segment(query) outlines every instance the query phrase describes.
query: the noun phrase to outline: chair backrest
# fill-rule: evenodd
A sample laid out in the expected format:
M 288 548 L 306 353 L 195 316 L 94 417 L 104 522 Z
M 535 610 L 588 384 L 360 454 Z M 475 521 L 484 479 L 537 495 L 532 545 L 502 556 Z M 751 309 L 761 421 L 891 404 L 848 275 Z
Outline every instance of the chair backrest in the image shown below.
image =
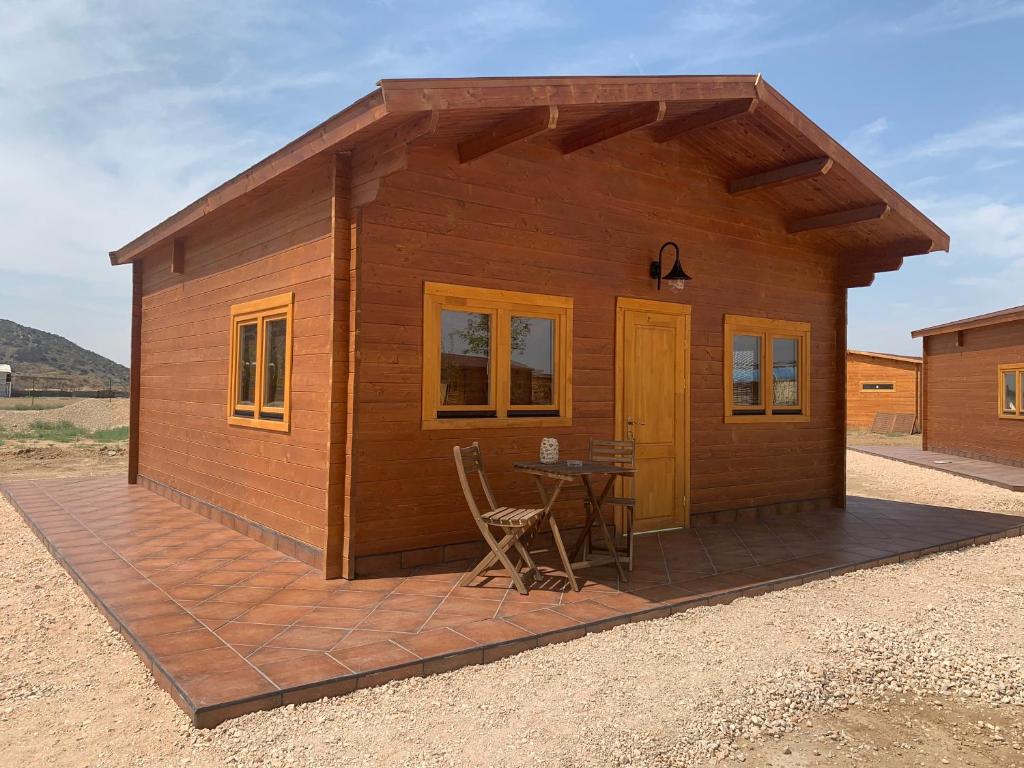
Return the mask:
M 631 440 L 602 440 L 590 439 L 590 453 L 589 458 L 591 462 L 608 464 L 635 469 L 635 442 Z
M 467 447 L 454 446 L 453 451 L 457 470 L 464 495 L 471 512 L 478 524 L 483 524 L 479 508 L 468 477 L 475 473 L 477 476 L 487 502 L 491 511 L 497 507 L 485 472 L 483 460 L 478 441 Z

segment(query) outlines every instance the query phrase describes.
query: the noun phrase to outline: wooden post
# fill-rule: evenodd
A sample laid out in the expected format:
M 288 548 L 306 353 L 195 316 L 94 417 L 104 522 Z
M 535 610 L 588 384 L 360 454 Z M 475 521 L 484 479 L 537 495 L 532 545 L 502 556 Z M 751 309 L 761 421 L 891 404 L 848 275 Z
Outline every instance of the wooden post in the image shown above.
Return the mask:
M 839 310 L 837 321 L 835 353 L 836 357 L 837 395 L 837 429 L 839 433 L 838 480 L 835 503 L 836 508 L 845 509 L 847 492 L 846 478 L 847 464 L 846 458 L 847 384 L 847 369 L 848 289 L 840 287 Z
M 328 447 L 328 486 L 324 550 L 324 576 L 329 579 L 350 576 L 350 569 L 345 566 L 344 542 L 351 534 L 345 523 L 345 479 L 348 473 L 347 438 L 348 382 L 351 361 L 349 357 L 350 223 L 352 187 L 351 156 L 347 153 L 336 153 L 331 168 L 332 198 L 332 316 L 330 350 L 330 388 Z
M 141 337 L 143 273 L 144 261 L 139 260 L 132 262 L 132 293 L 130 359 L 130 383 L 128 467 L 128 484 L 137 484 L 139 461 L 139 427 L 141 384 Z

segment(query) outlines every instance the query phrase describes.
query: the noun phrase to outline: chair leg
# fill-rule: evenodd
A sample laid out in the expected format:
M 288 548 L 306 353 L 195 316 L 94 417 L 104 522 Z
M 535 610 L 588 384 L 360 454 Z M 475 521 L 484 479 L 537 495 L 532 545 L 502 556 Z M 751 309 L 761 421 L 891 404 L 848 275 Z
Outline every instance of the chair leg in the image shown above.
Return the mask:
M 521 563 L 525 563 L 531 573 L 532 572 L 535 578 L 540 578 L 540 572 L 527 547 L 523 544 L 522 539 L 516 539 L 514 546 L 521 558 Z M 520 563 L 516 563 L 517 570 L 519 569 Z
M 562 540 L 558 526 L 553 516 L 550 516 L 549 523 L 554 541 L 571 587 L 575 592 L 579 592 L 580 589 L 571 566 L 571 563 Z

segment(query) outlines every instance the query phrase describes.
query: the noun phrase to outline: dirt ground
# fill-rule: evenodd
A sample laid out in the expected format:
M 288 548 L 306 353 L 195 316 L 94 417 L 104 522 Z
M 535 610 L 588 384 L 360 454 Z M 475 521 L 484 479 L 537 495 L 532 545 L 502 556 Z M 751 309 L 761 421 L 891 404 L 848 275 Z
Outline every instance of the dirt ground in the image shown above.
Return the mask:
M 72 766 L 650 766 L 728 765 L 829 766 L 1024 766 L 1024 540 L 1016 539 L 844 576 L 723 606 L 696 609 L 671 618 L 628 625 L 562 645 L 541 648 L 496 663 L 427 678 L 401 681 L 335 699 L 245 716 L 211 731 L 196 731 L 150 677 L 134 653 L 109 627 L 6 503 L 0 502 L 0 700 L 0 766 Z M 850 493 L 1024 513 L 1024 505 L 1013 493 L 929 470 L 850 452 Z
M 905 435 L 893 435 L 872 433 L 866 430 L 856 430 L 852 429 L 847 431 L 847 445 L 890 445 L 909 446 L 921 449 L 922 443 L 921 434 Z

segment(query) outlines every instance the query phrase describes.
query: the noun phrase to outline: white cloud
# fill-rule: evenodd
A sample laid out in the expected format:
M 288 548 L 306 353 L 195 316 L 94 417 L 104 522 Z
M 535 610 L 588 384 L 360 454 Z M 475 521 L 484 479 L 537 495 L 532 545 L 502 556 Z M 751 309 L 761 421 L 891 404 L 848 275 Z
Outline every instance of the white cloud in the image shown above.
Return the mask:
M 952 31 L 958 29 L 1010 20 L 1024 17 L 1024 4 L 1018 0 L 942 0 L 904 19 L 893 26 L 893 31 L 901 33 L 921 35 Z
M 966 152 L 987 151 L 994 152 L 1024 149 L 1024 113 L 1015 113 L 976 122 L 954 131 L 939 134 L 911 150 L 910 157 L 934 157 L 959 154 Z
M 1024 204 L 996 200 L 980 194 L 916 200 L 916 204 L 928 215 L 943 226 L 950 234 L 952 243 L 951 254 L 957 258 L 963 268 L 973 272 L 989 268 L 1002 269 L 1000 262 L 1019 259 L 1024 260 Z

